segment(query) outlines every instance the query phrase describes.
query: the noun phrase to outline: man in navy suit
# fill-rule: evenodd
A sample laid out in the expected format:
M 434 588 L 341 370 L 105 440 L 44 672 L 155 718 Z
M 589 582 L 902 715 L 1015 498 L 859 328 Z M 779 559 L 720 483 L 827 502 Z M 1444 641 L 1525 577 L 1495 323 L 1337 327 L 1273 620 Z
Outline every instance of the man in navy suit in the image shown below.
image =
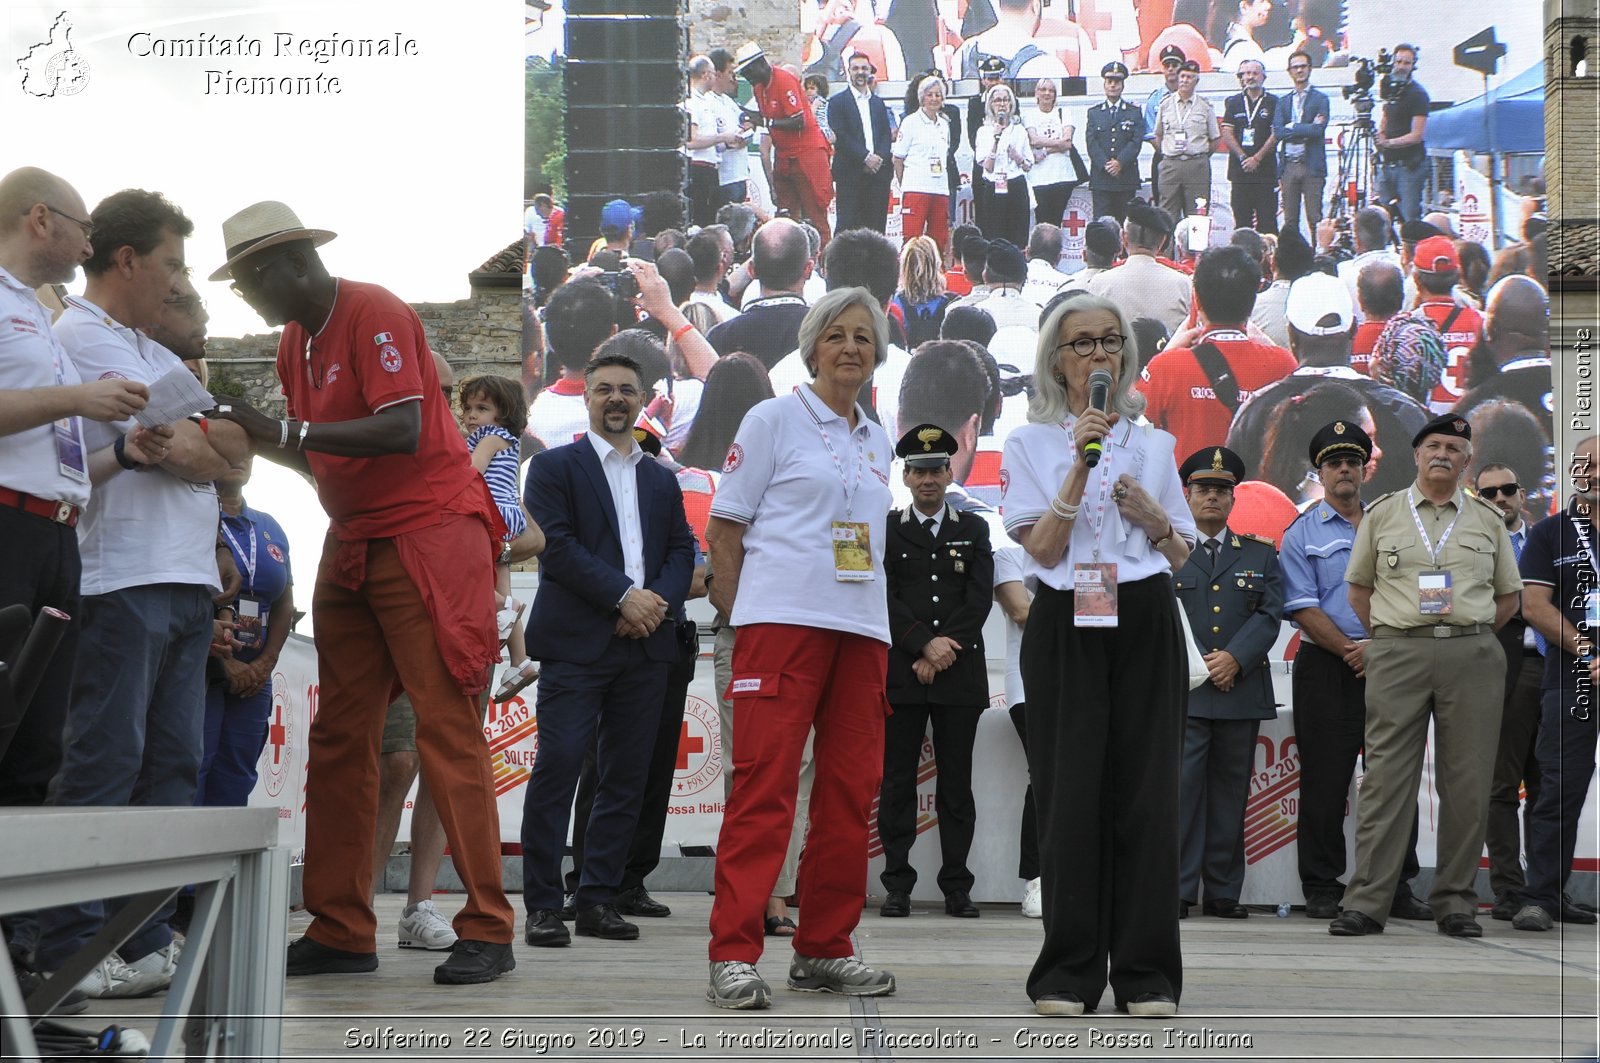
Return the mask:
M 597 730 L 598 785 L 585 837 L 584 857 L 575 901 L 577 934 L 619 940 L 636 940 L 639 928 L 620 917 L 613 902 L 636 825 L 670 664 L 679 657 L 674 623 L 666 618 L 681 609 L 692 579 L 694 545 L 676 478 L 660 464 L 647 459 L 631 431 L 646 397 L 639 364 L 624 355 L 600 354 L 585 367 L 585 397 L 591 428 L 583 438 L 540 454 L 528 466 L 525 503 L 546 535 L 539 587 L 527 621 L 527 642 L 543 665 L 537 699 L 538 748 L 525 799 L 522 832 L 527 943 L 539 946 L 564 946 L 572 940 L 558 913 L 562 906 L 561 864 L 575 789 L 585 753 Z
M 1328 96 L 1310 86 L 1311 60 L 1307 51 L 1297 51 L 1289 58 L 1288 67 L 1293 89 L 1278 98 L 1272 129 L 1280 144 L 1279 177 L 1283 228 L 1298 227 L 1303 200 L 1309 242 L 1315 239 L 1316 228 L 1323 215 L 1322 197 L 1327 174 L 1326 135 L 1330 112 Z
M 885 103 L 873 93 L 874 66 L 869 58 L 859 54 L 851 56 L 848 67 L 849 86 L 828 100 L 827 119 L 836 137 L 831 168 L 836 188 L 837 232 L 866 227 L 880 233 L 885 232 L 892 170 L 889 162 L 892 134 L 890 119 Z

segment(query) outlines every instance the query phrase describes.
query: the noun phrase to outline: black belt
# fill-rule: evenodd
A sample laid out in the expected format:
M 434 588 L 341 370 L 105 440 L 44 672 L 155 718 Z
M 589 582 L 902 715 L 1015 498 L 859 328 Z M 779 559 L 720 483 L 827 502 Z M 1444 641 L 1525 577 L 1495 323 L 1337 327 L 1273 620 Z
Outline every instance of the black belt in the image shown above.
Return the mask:
M 1416 638 L 1447 638 L 1494 633 L 1493 624 L 1455 625 L 1441 623 L 1434 625 L 1401 628 L 1378 626 L 1374 628 L 1374 637 L 1389 638 L 1407 637 Z

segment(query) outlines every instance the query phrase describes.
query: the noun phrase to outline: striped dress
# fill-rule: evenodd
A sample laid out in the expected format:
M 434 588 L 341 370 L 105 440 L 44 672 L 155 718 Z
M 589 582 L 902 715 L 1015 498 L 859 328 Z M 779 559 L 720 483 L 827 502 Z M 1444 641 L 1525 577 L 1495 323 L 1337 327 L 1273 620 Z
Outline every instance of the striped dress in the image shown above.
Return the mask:
M 519 441 L 504 427 L 497 425 L 486 425 L 473 430 L 467 440 L 468 451 L 475 451 L 480 442 L 490 436 L 498 436 L 508 443 L 508 447 L 494 454 L 483 474 L 493 497 L 508 529 L 507 542 L 518 537 L 527 527 L 526 518 L 520 503 L 519 486 Z

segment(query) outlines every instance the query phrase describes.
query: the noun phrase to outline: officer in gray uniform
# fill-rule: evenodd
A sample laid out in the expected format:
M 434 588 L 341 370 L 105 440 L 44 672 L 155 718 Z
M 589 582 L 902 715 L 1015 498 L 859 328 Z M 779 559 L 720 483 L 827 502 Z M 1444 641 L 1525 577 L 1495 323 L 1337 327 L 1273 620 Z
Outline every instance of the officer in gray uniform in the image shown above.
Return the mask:
M 1123 90 L 1129 70 L 1123 63 L 1114 61 L 1105 65 L 1101 72 L 1106 100 L 1088 110 L 1085 135 L 1090 155 L 1090 183 L 1095 218 L 1112 215 L 1121 224 L 1125 219 L 1127 205 L 1141 187 L 1137 163 L 1147 130 L 1141 107 L 1123 99 Z
M 1189 693 L 1181 779 L 1180 918 L 1185 918 L 1204 885 L 1203 914 L 1232 919 L 1246 918 L 1249 912 L 1239 903 L 1244 875 L 1244 814 L 1260 721 L 1276 716 L 1268 655 L 1277 637 L 1284 596 L 1276 549 L 1270 540 L 1230 530 L 1226 523 L 1234 504 L 1234 486 L 1245 478 L 1245 462 L 1226 447 L 1206 447 L 1190 456 L 1180 467 L 1180 477 L 1200 537 L 1186 564 L 1174 575 L 1174 587 L 1210 670 L 1210 680 Z

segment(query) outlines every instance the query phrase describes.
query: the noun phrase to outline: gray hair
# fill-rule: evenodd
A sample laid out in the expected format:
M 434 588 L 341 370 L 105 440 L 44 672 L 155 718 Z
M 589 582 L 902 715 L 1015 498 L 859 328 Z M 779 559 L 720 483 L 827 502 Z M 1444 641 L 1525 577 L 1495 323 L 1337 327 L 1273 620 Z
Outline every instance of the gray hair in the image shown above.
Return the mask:
M 1017 102 L 1015 94 L 1007 84 L 1001 83 L 990 88 L 984 95 L 984 113 L 986 121 L 992 121 L 995 117 L 994 104 L 997 94 L 1003 93 L 1011 99 L 1013 117 L 1017 112 Z
M 889 343 L 889 326 L 883 308 L 866 287 L 847 287 L 829 291 L 812 305 L 800 324 L 798 332 L 798 348 L 802 361 L 811 377 L 815 380 L 817 367 L 813 356 L 818 338 L 829 325 L 850 305 L 860 305 L 866 308 L 871 316 L 874 339 L 874 368 L 883 365 L 887 358 Z
M 932 88 L 937 87 L 948 97 L 949 91 L 942 78 L 935 75 L 926 77 L 917 87 L 917 98 L 919 105 L 926 95 Z
M 711 59 L 705 55 L 695 55 L 687 65 L 687 74 L 690 79 L 698 79 L 714 72 L 715 68 Z
M 1064 422 L 1070 413 L 1065 384 L 1057 381 L 1058 345 L 1062 326 L 1069 316 L 1086 311 L 1103 310 L 1115 315 L 1119 332 L 1126 337 L 1120 356 L 1120 370 L 1112 392 L 1112 409 L 1124 418 L 1134 418 L 1143 413 L 1146 405 L 1145 397 L 1132 389 L 1140 367 L 1135 333 L 1125 313 L 1116 303 L 1095 294 L 1082 294 L 1061 303 L 1049 313 L 1041 324 L 1033 376 L 1034 394 L 1029 403 L 1028 420 L 1035 423 L 1058 424 Z
M 1057 78 L 1053 77 L 1042 77 L 1035 80 L 1035 92 L 1040 85 L 1049 85 L 1058 97 L 1060 94 L 1060 86 Z

